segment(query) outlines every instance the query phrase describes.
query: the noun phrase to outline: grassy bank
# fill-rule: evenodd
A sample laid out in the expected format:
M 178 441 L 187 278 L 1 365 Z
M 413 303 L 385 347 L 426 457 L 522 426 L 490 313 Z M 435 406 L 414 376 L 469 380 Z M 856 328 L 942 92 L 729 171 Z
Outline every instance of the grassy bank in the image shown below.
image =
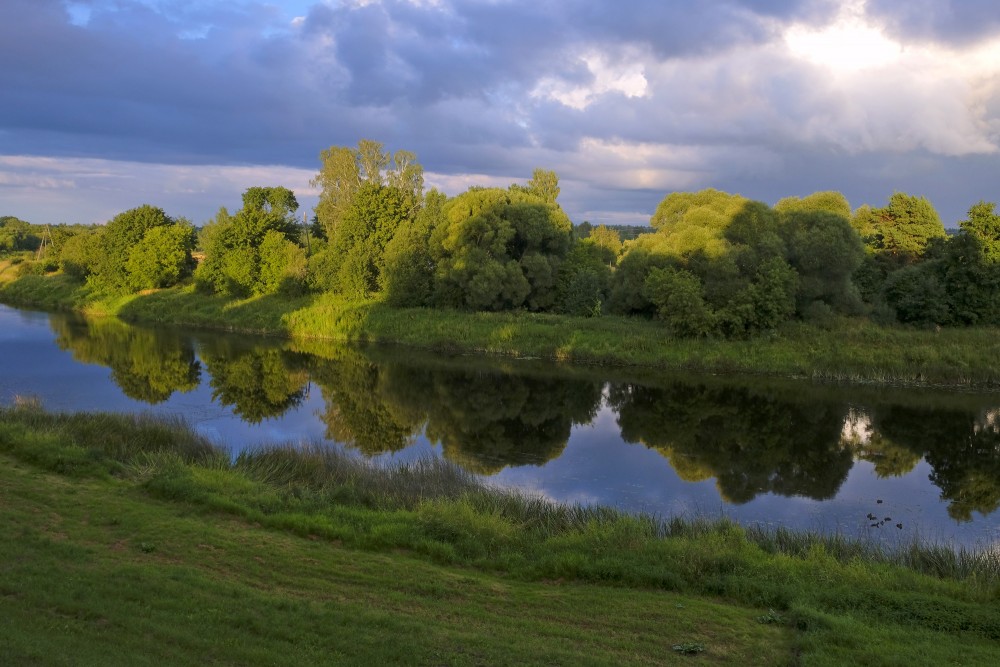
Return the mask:
M 303 338 L 399 343 L 435 350 L 563 360 L 586 364 L 621 365 L 713 373 L 751 373 L 858 383 L 989 387 L 1000 386 L 1000 331 L 993 329 L 961 329 L 929 331 L 877 326 L 865 320 L 840 319 L 825 328 L 792 322 L 768 336 L 745 341 L 673 339 L 657 322 L 618 317 L 582 318 L 524 313 L 469 313 L 445 310 L 391 308 L 375 301 L 349 302 L 330 295 L 291 298 L 274 296 L 239 301 L 201 294 L 188 287 L 129 297 L 100 297 L 64 276 L 47 277 L 27 276 L 0 288 L 0 300 L 9 304 L 114 315 L 131 322 L 175 324 Z
M 485 487 L 453 467 L 432 462 L 383 470 L 320 448 L 274 448 L 242 454 L 234 460 L 180 424 L 118 415 L 51 415 L 30 404 L 0 410 L 0 515 L 9 536 L 0 543 L 0 616 L 5 619 L 0 658 L 5 664 L 204 664 L 399 663 L 418 664 L 660 664 L 692 659 L 711 664 L 994 664 L 1000 645 L 1000 555 L 915 545 L 893 552 L 835 537 L 749 530 L 730 524 L 631 517 L 611 510 L 560 506 Z

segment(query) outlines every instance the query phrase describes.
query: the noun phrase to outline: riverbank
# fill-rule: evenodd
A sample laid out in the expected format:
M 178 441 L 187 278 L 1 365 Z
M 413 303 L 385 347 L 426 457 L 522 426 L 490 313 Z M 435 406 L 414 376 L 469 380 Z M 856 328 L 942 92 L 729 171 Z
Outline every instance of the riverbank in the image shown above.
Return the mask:
M 988 328 L 925 330 L 878 326 L 862 319 L 838 319 L 823 327 L 791 322 L 766 336 L 744 341 L 674 339 L 658 322 L 618 317 L 581 318 L 533 313 L 473 313 L 445 310 L 392 308 L 375 301 L 351 302 L 329 295 L 295 297 L 274 296 L 237 300 L 199 293 L 190 286 L 125 297 L 103 297 L 65 276 L 26 276 L 2 286 L 0 301 L 16 306 L 79 311 L 97 315 L 111 315 L 135 323 L 180 325 L 308 339 L 404 344 L 439 351 L 476 353 L 524 358 L 541 358 L 587 364 L 629 366 L 720 374 L 740 373 L 866 384 L 993 388 L 1000 385 L 1000 331 Z
M 892 552 L 839 538 L 746 529 L 731 524 L 632 517 L 607 509 L 566 507 L 482 486 L 454 467 L 430 462 L 384 470 L 321 448 L 270 448 L 232 458 L 179 423 L 101 414 L 52 415 L 25 400 L 19 407 L 0 409 L 0 516 L 9 534 L 0 544 L 0 612 L 6 620 L 0 660 L 12 664 L 134 664 L 347 662 L 373 664 L 667 664 L 691 657 L 714 664 L 993 664 L 1000 635 L 1000 562 L 996 553 L 964 553 L 918 545 Z

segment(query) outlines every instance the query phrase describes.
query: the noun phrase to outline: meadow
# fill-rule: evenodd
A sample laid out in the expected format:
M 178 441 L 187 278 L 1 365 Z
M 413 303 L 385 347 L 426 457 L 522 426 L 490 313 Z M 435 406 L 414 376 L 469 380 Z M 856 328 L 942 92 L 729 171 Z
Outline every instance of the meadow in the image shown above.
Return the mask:
M 692 659 L 709 664 L 841 664 L 993 665 L 1000 646 L 1000 553 L 917 543 L 890 550 L 871 543 L 703 520 L 627 515 L 608 508 L 567 506 L 483 485 L 451 465 L 427 461 L 385 469 L 319 446 L 276 446 L 232 456 L 180 423 L 119 414 L 49 414 L 28 398 L 0 410 L 0 511 L 9 536 L 0 545 L 0 611 L 6 619 L 0 657 L 7 664 L 222 664 L 323 662 L 421 664 L 668 664 Z

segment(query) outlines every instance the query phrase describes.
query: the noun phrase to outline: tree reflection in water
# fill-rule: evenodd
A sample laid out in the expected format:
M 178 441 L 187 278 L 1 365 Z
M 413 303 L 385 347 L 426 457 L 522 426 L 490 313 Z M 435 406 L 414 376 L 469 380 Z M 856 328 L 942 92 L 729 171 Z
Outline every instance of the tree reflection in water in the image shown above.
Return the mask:
M 746 503 L 763 492 L 826 499 L 835 496 L 853 464 L 852 452 L 841 444 L 841 434 L 847 410 L 846 405 L 820 402 L 793 402 L 765 391 L 757 392 L 747 388 L 674 383 L 661 387 L 628 384 L 611 386 L 610 403 L 617 413 L 623 439 L 627 442 L 642 443 L 664 455 L 683 480 L 698 481 L 714 477 L 721 495 L 730 503 Z
M 259 423 L 265 419 L 279 417 L 290 409 L 301 404 L 305 397 L 309 374 L 306 368 L 306 361 L 301 355 L 274 347 L 257 346 L 238 339 L 211 337 L 201 345 L 200 351 L 207 370 L 211 377 L 212 397 L 224 405 L 229 406 L 248 423 Z
M 51 316 L 50 322 L 58 347 L 68 351 L 79 361 L 107 366 L 112 370 L 112 378 L 127 397 L 155 405 L 165 401 L 175 392 L 189 392 L 200 384 L 201 367 L 196 357 L 192 340 L 170 331 L 139 328 L 112 318 L 89 319 L 75 318 L 60 314 Z
M 323 417 L 329 438 L 350 444 L 368 455 L 396 451 L 408 445 L 422 430 L 430 441 L 441 443 L 445 457 L 479 474 L 493 474 L 508 466 L 540 465 L 558 456 L 566 446 L 572 425 L 591 422 L 601 401 L 601 382 L 510 374 L 495 370 L 468 370 L 387 362 L 375 364 L 359 353 L 342 353 L 336 361 L 323 361 L 316 366 L 313 378 L 322 389 L 328 407 Z
M 930 479 L 941 491 L 941 497 L 949 502 L 948 514 L 959 522 L 971 520 L 973 512 L 988 514 L 1000 508 L 1000 426 L 996 410 L 976 413 L 953 410 L 921 410 L 897 405 L 877 410 L 872 417 L 873 429 L 887 439 L 925 459 L 932 469 Z
M 248 423 L 278 417 L 303 403 L 311 380 L 319 386 L 326 406 L 319 415 L 330 440 L 344 443 L 368 456 L 402 450 L 421 434 L 441 446 L 445 457 L 476 473 L 490 475 L 510 466 L 542 465 L 562 455 L 575 424 L 591 424 L 602 404 L 603 379 L 597 374 L 468 359 L 452 359 L 323 345 L 323 357 L 292 350 L 293 345 L 240 337 L 198 334 L 198 343 L 175 330 L 137 328 L 111 318 L 90 320 L 55 314 L 49 319 L 57 344 L 81 362 L 103 364 L 126 396 L 151 404 L 163 403 L 176 392 L 188 392 L 199 386 L 203 362 L 215 401 L 227 406 Z M 951 394 L 942 404 L 910 402 L 910 398 L 869 394 L 868 401 L 856 399 L 851 392 L 796 385 L 780 388 L 712 379 L 658 380 L 654 383 L 614 382 L 607 386 L 608 404 L 615 412 L 623 441 L 643 444 L 664 456 L 684 481 L 714 480 L 726 501 L 742 504 L 766 493 L 826 500 L 836 494 L 856 459 L 871 462 L 878 478 L 909 474 L 922 459 L 931 467 L 930 481 L 937 486 L 953 520 L 969 521 L 976 512 L 987 515 L 1000 509 L 1000 412 L 986 399 L 969 400 Z

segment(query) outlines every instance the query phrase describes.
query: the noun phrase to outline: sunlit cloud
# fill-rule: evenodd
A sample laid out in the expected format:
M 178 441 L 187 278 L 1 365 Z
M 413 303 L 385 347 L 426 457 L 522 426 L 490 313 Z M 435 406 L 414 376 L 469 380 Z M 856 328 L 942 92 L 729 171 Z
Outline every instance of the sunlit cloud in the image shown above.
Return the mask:
M 596 98 L 609 93 L 619 93 L 628 98 L 644 97 L 647 91 L 647 81 L 643 73 L 643 65 L 634 61 L 613 64 L 605 55 L 598 53 L 590 53 L 579 58 L 588 73 L 590 80 L 585 84 L 574 83 L 557 77 L 547 77 L 540 80 L 532 93 L 535 97 L 548 97 L 574 109 L 581 110 L 586 109 Z
M 877 27 L 868 22 L 864 15 L 865 1 L 854 0 L 845 4 L 835 22 L 830 25 L 819 27 L 794 23 L 785 33 L 784 38 L 793 56 L 835 71 L 855 71 L 886 66 L 899 60 L 903 53 L 902 45 L 890 39 Z

